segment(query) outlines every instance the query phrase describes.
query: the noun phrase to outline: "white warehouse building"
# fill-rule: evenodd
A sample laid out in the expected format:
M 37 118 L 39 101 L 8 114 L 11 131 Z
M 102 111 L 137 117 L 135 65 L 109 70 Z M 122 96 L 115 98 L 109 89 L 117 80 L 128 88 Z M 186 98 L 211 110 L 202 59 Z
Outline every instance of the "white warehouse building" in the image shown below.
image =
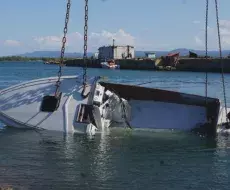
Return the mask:
M 121 59 L 134 58 L 135 54 L 134 53 L 134 47 L 132 46 L 126 45 L 128 46 L 104 46 L 99 48 L 98 51 L 99 53 L 98 58 L 101 59 Z

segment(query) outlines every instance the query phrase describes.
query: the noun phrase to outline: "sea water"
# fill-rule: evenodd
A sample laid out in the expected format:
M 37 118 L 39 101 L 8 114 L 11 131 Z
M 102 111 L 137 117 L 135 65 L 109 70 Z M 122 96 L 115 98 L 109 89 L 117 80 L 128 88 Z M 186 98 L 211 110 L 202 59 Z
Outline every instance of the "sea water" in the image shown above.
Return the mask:
M 91 137 L 84 135 L 67 135 L 57 132 L 22 130 L 11 128 L 7 128 L 0 124 L 0 186 L 11 186 L 17 189 L 127 189 L 137 190 L 135 189 L 168 189 L 172 190 L 191 189 L 201 190 L 210 189 L 220 190 L 229 189 L 230 161 L 230 141 L 228 136 L 223 136 L 219 135 L 216 139 L 208 139 L 185 133 L 164 132 L 156 133 L 150 131 L 140 132 L 134 132 L 130 130 L 114 130 L 108 133 Z M 143 86 L 148 86 L 202 95 L 205 95 L 205 73 L 179 72 L 130 71 L 118 70 L 94 69 L 88 69 L 89 76 L 98 75 L 107 76 L 109 81 L 132 84 L 147 83 Z M 41 62 L 0 62 L 0 89 L 28 80 L 57 75 L 58 67 L 54 65 L 45 65 Z M 223 101 L 223 92 L 220 74 L 208 74 L 208 94 L 212 97 L 218 97 Z M 63 68 L 63 75 L 77 75 L 82 73 L 82 69 L 75 67 L 67 67 Z M 230 105 L 230 75 L 225 74 L 227 103 Z

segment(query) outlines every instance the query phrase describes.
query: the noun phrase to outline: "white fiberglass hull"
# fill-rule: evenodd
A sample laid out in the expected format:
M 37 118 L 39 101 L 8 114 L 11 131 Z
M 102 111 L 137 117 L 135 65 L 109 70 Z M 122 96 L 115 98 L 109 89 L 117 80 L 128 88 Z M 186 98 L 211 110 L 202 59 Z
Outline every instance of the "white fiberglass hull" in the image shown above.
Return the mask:
M 131 119 L 130 124 L 136 128 L 143 128 L 166 129 L 191 130 L 199 124 L 203 124 L 207 122 L 206 115 L 206 108 L 199 106 L 179 104 L 163 102 L 146 101 L 130 100 L 130 105 L 132 108 L 132 115 Z
M 38 128 L 42 129 L 59 131 L 68 132 L 73 132 L 84 133 L 86 129 L 84 126 L 75 127 L 74 121 L 75 113 L 77 106 L 81 103 L 86 103 L 88 99 L 83 99 L 81 96 L 82 86 L 79 78 L 75 76 L 70 76 L 66 77 L 62 77 L 60 91 L 63 93 L 58 110 L 54 112 L 44 112 L 40 111 L 40 108 L 42 100 L 45 95 L 53 95 L 55 91 L 55 82 L 57 81 L 57 77 L 45 78 L 37 80 L 34 80 L 17 85 L 11 87 L 0 91 L 0 120 L 4 123 L 9 126 L 21 128 Z
M 92 78 L 88 81 L 91 86 L 87 87 L 90 94 L 86 99 L 81 96 L 82 89 L 82 84 L 81 77 L 71 76 L 66 76 L 61 78 L 61 85 L 60 89 L 62 96 L 58 109 L 53 112 L 48 112 L 40 111 L 43 97 L 47 95 L 53 95 L 55 91 L 55 84 L 58 77 L 45 78 L 31 81 L 17 85 L 11 87 L 0 91 L 0 121 L 9 126 L 23 128 L 37 128 L 49 130 L 62 131 L 68 133 L 86 133 L 95 126 L 102 131 L 102 128 L 112 127 L 110 122 L 105 122 L 102 112 L 98 111 L 100 106 L 95 104 L 98 109 L 96 108 L 97 113 L 92 116 L 94 123 L 85 123 L 86 120 L 79 122 L 79 115 L 90 114 L 85 110 L 92 109 L 86 107 L 82 109 L 81 104 L 94 105 L 94 101 L 103 101 L 105 94 L 99 92 L 101 98 L 95 97 L 97 93 L 96 91 L 98 84 L 102 85 L 106 89 L 112 89 L 116 88 L 116 92 L 123 94 L 122 98 L 129 99 L 128 102 L 131 108 L 130 120 L 129 122 L 132 128 L 145 129 L 164 129 L 191 130 L 200 125 L 204 125 L 207 121 L 208 112 L 206 106 L 198 106 L 204 101 L 202 97 L 169 91 L 124 85 L 113 85 L 106 83 L 97 82 L 96 78 Z M 210 112 L 214 118 L 212 124 L 214 128 L 216 114 L 215 110 L 219 105 L 217 100 L 209 98 L 209 102 L 214 102 L 215 106 L 214 112 Z M 120 118 L 116 114 L 122 114 L 118 109 L 113 118 Z
M 142 129 L 140 128 L 160 130 L 171 129 L 179 130 L 192 131 L 202 134 L 209 135 L 215 135 L 219 111 L 220 104 L 218 99 L 208 97 L 206 105 L 206 98 L 201 96 L 177 92 L 158 89 L 135 86 L 130 85 L 106 83 L 107 82 L 100 82 L 101 85 L 105 87 L 105 89 L 114 92 L 127 101 L 122 104 L 127 106 L 122 106 L 118 108 L 120 103 L 119 99 L 111 104 L 118 106 L 114 106 L 109 109 L 114 111 L 114 107 L 117 107 L 117 110 L 112 114 L 107 114 L 106 119 L 109 118 L 115 126 L 118 124 L 121 126 L 124 126 L 122 122 L 120 117 L 125 107 L 125 113 L 126 121 L 128 121 L 128 127 Z M 108 108 L 105 108 L 105 110 L 109 110 Z M 127 122 L 124 123 L 127 125 Z

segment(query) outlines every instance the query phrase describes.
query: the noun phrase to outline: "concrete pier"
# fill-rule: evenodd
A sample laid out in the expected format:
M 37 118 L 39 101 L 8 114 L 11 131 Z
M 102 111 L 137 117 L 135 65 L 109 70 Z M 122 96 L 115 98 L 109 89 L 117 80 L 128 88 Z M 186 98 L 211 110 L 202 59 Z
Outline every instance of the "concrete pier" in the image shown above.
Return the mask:
M 115 63 L 120 65 L 120 69 L 138 70 L 154 70 L 155 68 L 155 61 L 150 59 L 119 59 L 115 60 Z M 83 67 L 84 65 L 84 60 L 82 59 L 75 59 L 73 60 L 68 60 L 65 62 L 66 66 L 79 67 Z M 98 59 L 88 59 L 87 62 L 87 67 L 92 68 L 101 68 L 100 62 L 102 62 Z
M 85 64 L 83 59 L 74 59 L 72 60 L 68 60 L 63 63 L 67 66 L 76 67 L 83 67 Z M 87 59 L 86 64 L 87 62 L 87 67 L 92 68 L 100 68 L 101 66 L 100 67 L 100 62 L 96 59 Z
M 207 60 L 204 58 L 179 58 L 177 65 L 174 67 L 169 69 L 168 67 L 162 69 L 158 64 L 159 60 L 156 61 L 151 59 L 119 59 L 115 60 L 116 64 L 120 64 L 120 69 L 137 70 L 160 70 L 177 71 L 181 71 L 202 72 L 221 72 L 221 60 L 218 58 L 211 58 Z M 83 59 L 76 59 L 72 60 L 68 60 L 65 62 L 66 66 L 77 67 L 83 67 L 84 63 Z M 92 68 L 101 68 L 100 61 L 101 60 L 95 59 L 88 59 L 87 62 L 87 67 Z M 222 61 L 224 68 L 224 72 L 226 73 L 230 73 L 230 58 L 223 58 Z M 157 67 L 154 65 L 158 65 Z
M 179 62 L 176 66 L 176 70 L 179 71 L 184 71 L 203 72 L 221 72 L 221 63 L 223 64 L 224 72 L 226 73 L 230 73 L 230 58 L 224 58 L 223 57 L 222 62 L 220 58 L 212 58 L 208 59 L 202 58 L 181 58 L 180 57 Z

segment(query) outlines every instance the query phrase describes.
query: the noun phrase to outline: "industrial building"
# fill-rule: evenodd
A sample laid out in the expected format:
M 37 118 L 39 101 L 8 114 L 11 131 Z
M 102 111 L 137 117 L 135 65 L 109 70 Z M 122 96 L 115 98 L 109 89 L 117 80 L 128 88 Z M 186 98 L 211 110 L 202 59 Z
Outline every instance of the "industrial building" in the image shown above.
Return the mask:
M 98 50 L 99 54 L 98 57 L 100 59 L 127 59 L 134 58 L 135 54 L 134 47 L 132 46 L 126 45 L 128 46 L 117 46 L 111 45 L 113 46 L 104 46 L 99 48 Z

